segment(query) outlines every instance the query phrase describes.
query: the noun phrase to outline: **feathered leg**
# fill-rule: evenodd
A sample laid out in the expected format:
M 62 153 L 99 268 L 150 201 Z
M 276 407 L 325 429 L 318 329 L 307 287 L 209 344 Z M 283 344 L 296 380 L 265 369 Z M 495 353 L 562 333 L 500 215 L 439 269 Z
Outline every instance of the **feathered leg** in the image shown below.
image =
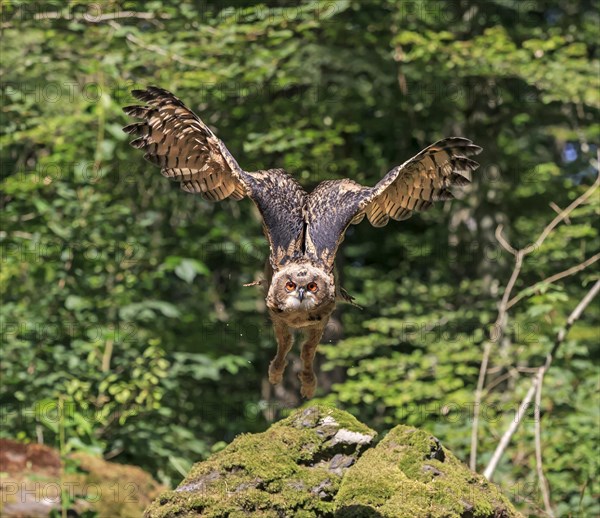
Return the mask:
M 320 324 L 308 329 L 306 333 L 306 341 L 303 343 L 301 351 L 302 369 L 299 375 L 301 383 L 301 395 L 308 399 L 313 397 L 316 387 L 316 377 L 313 368 L 313 363 L 317 347 L 324 333 L 325 325 Z
M 293 338 L 288 326 L 282 320 L 273 319 L 273 326 L 278 347 L 276 356 L 271 362 L 269 366 L 269 382 L 272 384 L 277 384 L 281 382 L 284 371 L 287 365 L 286 356 L 293 344 Z

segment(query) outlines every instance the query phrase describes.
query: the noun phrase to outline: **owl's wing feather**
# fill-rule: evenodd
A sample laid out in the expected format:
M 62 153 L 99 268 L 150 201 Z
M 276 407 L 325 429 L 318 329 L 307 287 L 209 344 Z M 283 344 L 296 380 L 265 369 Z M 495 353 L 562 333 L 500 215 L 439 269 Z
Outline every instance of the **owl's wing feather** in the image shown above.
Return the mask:
M 471 182 L 471 174 L 480 165 L 468 157 L 477 154 L 482 150 L 466 138 L 451 137 L 439 141 L 429 146 L 403 164 L 393 169 L 375 186 L 370 200 L 365 208 L 365 212 L 372 225 L 377 227 L 384 226 L 389 219 L 402 220 L 409 218 L 413 212 L 426 210 L 436 201 L 454 199 L 449 187 L 466 185 Z
M 200 194 L 204 199 L 215 202 L 228 198 L 239 200 L 247 196 L 253 200 L 263 217 L 265 232 L 271 247 L 271 262 L 274 269 L 283 264 L 302 248 L 304 224 L 301 216 L 306 194 L 297 182 L 282 169 L 248 172 L 243 170 L 225 146 L 202 120 L 184 105 L 182 101 L 166 90 L 152 86 L 144 90 L 135 90 L 131 93 L 138 99 L 145 102 L 146 106 L 131 106 L 124 108 L 125 113 L 143 121 L 128 125 L 123 130 L 138 137 L 130 144 L 145 151 L 144 158 L 161 168 L 161 173 L 169 179 L 180 182 L 181 189 L 187 192 Z
M 300 259 L 303 253 L 303 247 L 305 226 L 303 216 L 303 209 L 307 195 L 298 182 L 282 169 L 271 169 L 271 170 L 251 172 L 244 180 L 249 191 L 249 195 L 257 206 L 263 218 L 265 234 L 269 242 L 271 250 L 270 265 L 275 271 L 290 261 Z
M 247 193 L 242 177 L 244 173 L 225 146 L 203 122 L 176 97 L 168 91 L 155 87 L 149 87 L 145 90 L 135 90 L 131 93 L 138 99 L 147 103 L 147 106 L 131 106 L 124 108 L 125 113 L 133 117 L 140 118 L 144 121 L 125 126 L 124 131 L 138 137 L 131 142 L 132 146 L 143 150 L 148 161 L 161 167 L 161 173 L 166 177 L 180 182 L 182 190 L 192 193 L 198 193 L 205 199 L 212 201 L 220 201 L 230 196 L 236 199 L 242 199 Z
M 306 253 L 313 263 L 322 265 L 327 269 L 332 269 L 338 246 L 343 240 L 346 229 L 355 218 L 361 218 L 361 208 L 370 195 L 372 188 L 365 187 L 349 179 L 322 181 L 309 195 L 307 199 L 306 218 L 307 224 L 305 242 Z
M 409 218 L 414 212 L 428 209 L 435 201 L 453 199 L 449 187 L 465 185 L 471 181 L 471 174 L 479 165 L 468 156 L 480 153 L 481 149 L 466 138 L 452 137 L 437 141 L 401 165 L 389 171 L 375 187 L 364 187 L 351 180 L 326 181 L 320 184 L 307 199 L 307 224 L 306 247 L 311 259 L 331 270 L 337 251 L 348 225 L 359 222 L 366 216 L 372 225 L 378 227 L 386 225 L 389 219 L 402 220 Z

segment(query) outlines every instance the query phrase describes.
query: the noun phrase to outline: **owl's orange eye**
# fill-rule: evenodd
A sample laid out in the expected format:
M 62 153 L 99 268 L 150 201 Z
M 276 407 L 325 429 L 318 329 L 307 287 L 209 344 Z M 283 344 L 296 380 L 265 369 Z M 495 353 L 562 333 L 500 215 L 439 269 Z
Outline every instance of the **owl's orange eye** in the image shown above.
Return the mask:
M 307 286 L 307 288 L 309 291 L 314 293 L 315 292 L 318 290 L 318 287 L 316 283 L 314 282 L 310 282 Z
M 290 281 L 288 281 L 285 286 L 286 290 L 289 292 L 293 291 L 296 287 L 296 285 L 294 282 Z

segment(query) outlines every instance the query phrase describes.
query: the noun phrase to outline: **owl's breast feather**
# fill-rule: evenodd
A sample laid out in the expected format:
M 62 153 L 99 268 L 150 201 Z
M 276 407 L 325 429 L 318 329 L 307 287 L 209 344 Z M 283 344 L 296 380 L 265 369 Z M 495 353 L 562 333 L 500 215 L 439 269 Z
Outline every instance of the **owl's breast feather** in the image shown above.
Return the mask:
M 276 307 L 270 308 L 272 316 L 277 319 L 282 321 L 290 327 L 298 329 L 313 326 L 317 324 L 325 324 L 335 308 L 335 301 L 327 302 L 308 310 L 301 307 L 302 303 L 298 300 L 299 305 L 298 308 L 284 309 Z

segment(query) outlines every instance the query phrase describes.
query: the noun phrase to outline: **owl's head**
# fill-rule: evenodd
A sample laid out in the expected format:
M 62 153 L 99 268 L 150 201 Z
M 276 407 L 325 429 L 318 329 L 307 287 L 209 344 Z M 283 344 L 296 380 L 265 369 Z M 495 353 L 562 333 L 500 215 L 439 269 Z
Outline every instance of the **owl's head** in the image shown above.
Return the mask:
M 335 298 L 335 289 L 332 276 L 323 270 L 308 264 L 290 264 L 274 274 L 269 291 L 268 298 L 275 302 L 275 306 L 281 311 L 310 310 L 326 302 L 332 302 Z

